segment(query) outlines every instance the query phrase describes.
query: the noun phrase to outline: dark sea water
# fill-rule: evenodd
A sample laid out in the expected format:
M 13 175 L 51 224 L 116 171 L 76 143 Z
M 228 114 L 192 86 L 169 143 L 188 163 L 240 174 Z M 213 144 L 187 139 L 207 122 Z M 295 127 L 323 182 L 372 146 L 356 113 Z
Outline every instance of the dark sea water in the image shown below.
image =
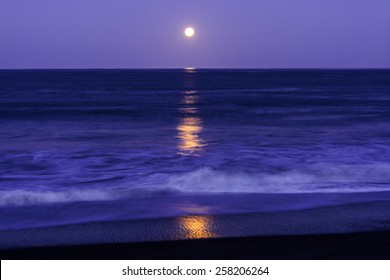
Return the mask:
M 17 229 L 98 221 L 110 221 L 206 214 L 229 214 L 259 212 L 274 212 L 367 202 L 390 201 L 390 70 L 210 70 L 184 69 L 180 70 L 100 70 L 0 71 L 0 229 Z

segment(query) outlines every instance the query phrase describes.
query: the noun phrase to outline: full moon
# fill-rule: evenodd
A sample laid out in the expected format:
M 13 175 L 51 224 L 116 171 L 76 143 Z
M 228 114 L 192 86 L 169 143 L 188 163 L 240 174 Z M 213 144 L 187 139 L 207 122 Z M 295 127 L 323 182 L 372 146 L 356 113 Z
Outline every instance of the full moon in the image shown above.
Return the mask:
M 189 38 L 194 36 L 195 32 L 195 30 L 191 27 L 187 27 L 184 32 L 185 36 Z

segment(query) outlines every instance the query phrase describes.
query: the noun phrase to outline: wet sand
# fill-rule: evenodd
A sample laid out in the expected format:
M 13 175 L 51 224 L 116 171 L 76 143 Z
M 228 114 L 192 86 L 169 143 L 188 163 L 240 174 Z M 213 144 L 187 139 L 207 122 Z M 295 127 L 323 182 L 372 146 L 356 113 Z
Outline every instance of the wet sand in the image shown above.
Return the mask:
M 390 259 L 390 202 L 376 202 L 293 211 L 266 213 L 252 213 L 236 215 L 215 215 L 189 216 L 170 218 L 87 223 L 48 227 L 0 231 L 0 259 Z

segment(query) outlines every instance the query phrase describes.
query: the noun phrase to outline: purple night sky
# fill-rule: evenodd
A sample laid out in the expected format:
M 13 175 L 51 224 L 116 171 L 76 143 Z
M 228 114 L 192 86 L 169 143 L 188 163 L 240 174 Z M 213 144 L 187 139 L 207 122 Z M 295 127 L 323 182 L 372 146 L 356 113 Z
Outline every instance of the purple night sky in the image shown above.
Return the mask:
M 188 1 L 182 0 L 0 0 L 0 68 L 180 68 L 185 67 L 226 68 L 390 68 L 390 0 L 206 0 Z M 183 36 L 184 28 L 189 25 L 196 27 L 196 38 L 188 39 Z

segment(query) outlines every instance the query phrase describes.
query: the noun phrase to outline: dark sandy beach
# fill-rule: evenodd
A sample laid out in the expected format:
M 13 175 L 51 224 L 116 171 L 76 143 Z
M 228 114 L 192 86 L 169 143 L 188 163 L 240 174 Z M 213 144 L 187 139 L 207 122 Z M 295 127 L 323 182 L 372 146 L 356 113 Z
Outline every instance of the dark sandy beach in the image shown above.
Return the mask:
M 279 259 L 299 259 L 303 260 L 316 259 L 390 259 L 390 231 L 379 231 L 377 232 L 368 232 L 341 234 L 301 235 L 225 238 L 190 240 L 129 243 L 96 244 L 86 245 L 32 248 L 9 250 L 4 250 L 0 252 L 1 259 L 159 259 Z
M 16 230 L 6 230 L 0 232 L 1 259 L 390 259 L 390 221 L 388 217 L 390 210 L 390 202 L 380 202 L 356 204 L 271 213 L 252 213 L 236 215 L 217 215 L 191 216 L 157 219 L 134 220 L 115 222 L 99 222 Z

